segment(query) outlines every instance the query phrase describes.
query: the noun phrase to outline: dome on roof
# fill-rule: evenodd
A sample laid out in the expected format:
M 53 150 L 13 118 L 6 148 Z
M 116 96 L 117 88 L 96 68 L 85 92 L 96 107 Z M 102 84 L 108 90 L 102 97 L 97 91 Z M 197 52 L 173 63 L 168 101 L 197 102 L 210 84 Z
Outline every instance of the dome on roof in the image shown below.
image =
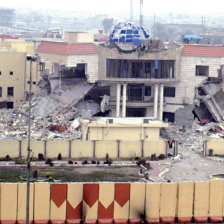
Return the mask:
M 129 42 L 133 42 L 134 39 L 145 39 L 150 37 L 143 27 L 135 25 L 136 24 L 129 22 L 130 23 L 125 23 L 121 22 L 114 26 L 114 28 L 109 37 L 109 41 L 112 42 L 121 42 L 125 43 Z

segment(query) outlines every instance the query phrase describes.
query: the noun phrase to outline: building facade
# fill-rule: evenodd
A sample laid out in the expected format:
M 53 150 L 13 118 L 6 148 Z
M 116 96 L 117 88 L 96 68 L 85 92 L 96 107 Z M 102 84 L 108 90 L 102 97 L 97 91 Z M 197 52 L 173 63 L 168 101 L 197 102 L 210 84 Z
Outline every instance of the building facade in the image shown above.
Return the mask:
M 76 80 L 80 79 L 85 80 L 90 83 L 95 83 L 98 79 L 98 51 L 93 43 L 79 43 L 57 42 L 41 42 L 37 49 L 37 54 L 41 57 L 41 61 L 45 63 L 45 69 L 48 70 L 49 77 L 54 79 L 59 78 L 64 78 Z
M 224 46 L 197 45 L 199 44 L 189 45 L 179 45 L 172 43 L 164 43 L 158 40 L 144 39 L 137 48 L 133 43 L 108 42 L 99 46 L 99 82 L 110 89 L 110 116 L 115 117 L 151 117 L 170 122 L 175 122 L 179 119 L 184 120 L 187 113 L 193 119 L 192 107 L 195 101 L 196 87 L 210 77 L 218 77 L 218 72 L 223 62 L 224 50 Z
M 110 98 L 111 116 L 118 117 L 153 117 L 162 120 L 164 114 L 164 110 L 167 106 L 166 99 L 174 95 L 172 84 L 173 85 L 179 81 L 180 67 L 180 59 L 182 48 L 175 44 L 165 44 L 160 41 L 154 40 L 149 41 L 137 49 L 133 45 L 132 43 L 111 43 L 99 46 L 99 82 L 103 85 L 107 85 L 110 90 Z M 149 49 L 145 49 L 147 45 Z

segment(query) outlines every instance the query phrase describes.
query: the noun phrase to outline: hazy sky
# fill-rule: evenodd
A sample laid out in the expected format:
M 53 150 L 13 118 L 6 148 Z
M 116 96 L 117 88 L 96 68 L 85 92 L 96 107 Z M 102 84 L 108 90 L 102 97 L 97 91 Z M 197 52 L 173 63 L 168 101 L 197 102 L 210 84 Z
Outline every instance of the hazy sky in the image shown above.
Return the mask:
M 102 13 L 111 13 L 116 14 L 116 12 L 121 13 L 129 13 L 130 9 L 130 0 L 53 0 L 38 0 L 34 1 L 30 0 L 0 0 L 0 7 L 11 8 L 21 8 L 44 9 L 50 9 L 73 10 L 77 11 Z M 210 1 L 202 0 L 144 0 L 144 14 L 153 13 L 162 13 L 169 12 L 177 14 L 184 12 L 191 13 L 210 14 L 214 12 L 223 12 L 224 8 L 224 0 L 214 0 Z M 139 15 L 139 4 L 140 0 L 132 0 L 134 5 L 133 10 L 135 15 Z

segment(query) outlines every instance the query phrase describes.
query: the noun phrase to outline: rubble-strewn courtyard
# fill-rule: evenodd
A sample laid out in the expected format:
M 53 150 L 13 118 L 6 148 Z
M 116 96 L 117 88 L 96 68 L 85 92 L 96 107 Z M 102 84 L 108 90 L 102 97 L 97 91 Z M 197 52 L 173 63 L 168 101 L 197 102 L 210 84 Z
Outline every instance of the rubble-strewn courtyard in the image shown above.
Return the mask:
M 205 158 L 202 156 L 203 142 L 210 137 L 219 139 L 223 137 L 223 131 L 220 127 L 221 124 L 215 123 L 209 123 L 203 127 L 195 121 L 191 129 L 184 128 L 180 126 L 170 125 L 167 131 L 169 136 L 173 137 L 179 141 L 179 146 L 178 150 L 182 155 L 184 159 L 176 160 L 171 160 L 171 165 L 166 167 L 170 170 L 163 176 L 168 180 L 173 182 L 180 181 L 201 181 L 210 180 L 212 177 L 212 175 L 224 173 L 224 166 L 222 162 L 219 162 L 220 158 L 215 157 L 216 160 L 211 160 L 211 158 Z

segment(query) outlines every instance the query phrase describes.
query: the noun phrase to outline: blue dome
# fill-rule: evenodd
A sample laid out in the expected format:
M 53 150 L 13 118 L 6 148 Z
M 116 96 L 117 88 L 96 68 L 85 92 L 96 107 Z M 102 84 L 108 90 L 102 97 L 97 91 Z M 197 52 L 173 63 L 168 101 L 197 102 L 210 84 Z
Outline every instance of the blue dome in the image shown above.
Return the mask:
M 109 37 L 109 41 L 112 42 L 120 42 L 124 43 L 133 42 L 133 40 L 138 39 L 145 39 L 150 37 L 143 27 L 139 26 L 137 26 L 133 23 L 124 23 L 122 22 L 114 26 L 114 28 L 111 33 Z

